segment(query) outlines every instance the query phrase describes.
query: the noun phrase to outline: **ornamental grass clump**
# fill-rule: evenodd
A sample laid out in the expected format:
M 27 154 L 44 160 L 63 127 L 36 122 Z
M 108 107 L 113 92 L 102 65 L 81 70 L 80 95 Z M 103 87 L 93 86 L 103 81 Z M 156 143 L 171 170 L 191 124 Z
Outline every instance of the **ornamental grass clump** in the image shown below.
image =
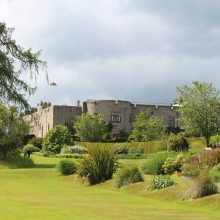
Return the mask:
M 57 168 L 60 174 L 63 175 L 70 175 L 75 173 L 76 171 L 76 167 L 75 163 L 71 160 L 65 159 L 62 160 L 61 159 L 57 165 Z
M 111 179 L 113 174 L 117 169 L 119 165 L 118 160 L 114 153 L 111 149 L 105 148 L 96 147 L 94 148 L 90 148 L 88 152 L 88 155 L 85 155 L 79 162 L 78 173 L 81 178 L 87 179 L 90 185 L 92 185 L 100 183 L 105 181 Z
M 154 154 L 153 154 L 149 156 L 149 157 L 144 163 L 141 168 L 144 173 L 144 174 L 148 174 L 155 175 L 164 174 L 164 170 L 163 167 L 164 163 L 168 157 L 174 157 L 172 156 L 176 154 L 172 152 L 159 152 Z
M 203 197 L 211 195 L 218 193 L 218 189 L 217 186 L 211 177 L 206 174 L 204 174 L 194 180 L 185 193 L 185 197 L 194 199 Z
M 127 185 L 132 184 L 137 182 L 141 182 L 144 181 L 143 177 L 141 173 L 138 168 L 139 167 L 131 167 L 133 168 L 128 168 L 122 169 L 117 178 L 116 177 L 115 187 L 119 188 L 124 186 Z

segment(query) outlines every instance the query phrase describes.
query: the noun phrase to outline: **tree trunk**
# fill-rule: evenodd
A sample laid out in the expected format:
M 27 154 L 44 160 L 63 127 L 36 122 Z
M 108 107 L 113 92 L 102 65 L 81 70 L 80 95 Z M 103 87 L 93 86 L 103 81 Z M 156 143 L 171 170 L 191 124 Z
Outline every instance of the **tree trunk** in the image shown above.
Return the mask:
M 207 148 L 211 147 L 210 146 L 210 137 L 205 137 L 206 145 Z

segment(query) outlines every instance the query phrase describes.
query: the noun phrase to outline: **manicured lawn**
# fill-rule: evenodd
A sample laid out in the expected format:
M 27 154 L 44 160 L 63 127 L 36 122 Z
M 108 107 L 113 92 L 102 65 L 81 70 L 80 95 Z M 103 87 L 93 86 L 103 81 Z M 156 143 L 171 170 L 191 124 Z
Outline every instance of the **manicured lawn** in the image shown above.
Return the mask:
M 150 177 L 146 177 L 146 182 L 132 185 L 123 189 L 113 189 L 114 180 L 95 186 L 90 186 L 78 180 L 76 176 L 63 177 L 58 175 L 52 167 L 61 159 L 53 158 L 46 158 L 34 156 L 36 164 L 35 168 L 29 169 L 0 169 L 0 179 L 1 183 L 0 192 L 0 219 L 7 219 L 11 220 L 16 219 L 44 219 L 63 220 L 67 219 L 82 220 L 121 220 L 162 219 L 166 220 L 173 219 L 193 220 L 220 219 L 220 196 L 216 195 L 194 201 L 182 201 L 177 196 L 184 180 L 179 179 L 180 185 L 173 188 L 155 192 L 148 192 L 145 188 Z M 143 162 L 140 160 L 124 160 L 122 164 L 128 165 Z

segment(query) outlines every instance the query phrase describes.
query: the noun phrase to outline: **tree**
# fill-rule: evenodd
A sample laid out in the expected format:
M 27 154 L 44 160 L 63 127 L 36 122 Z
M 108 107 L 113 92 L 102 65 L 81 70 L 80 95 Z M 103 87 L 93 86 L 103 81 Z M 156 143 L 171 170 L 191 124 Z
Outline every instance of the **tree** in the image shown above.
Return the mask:
M 4 105 L 0 102 L 0 156 L 3 160 L 9 157 L 14 155 L 18 155 L 19 151 L 23 144 L 24 136 L 28 134 L 29 128 L 29 127 L 24 121 L 18 114 L 15 107 L 11 107 L 9 108 Z
M 141 111 L 136 118 L 133 124 L 133 128 L 130 137 L 129 135 L 129 140 L 138 141 L 147 141 L 159 139 L 165 134 L 166 126 L 163 118 L 160 118 L 155 116 L 149 117 L 146 112 L 142 111 Z
M 10 28 L 7 28 L 5 23 L 0 23 L 0 101 L 7 102 L 11 102 L 26 108 L 29 107 L 25 94 L 30 95 L 34 93 L 36 89 L 31 87 L 25 81 L 20 78 L 23 72 L 29 73 L 31 78 L 36 77 L 39 73 L 39 69 L 46 67 L 46 63 L 39 59 L 40 51 L 34 52 L 30 49 L 25 49 L 16 43 L 16 41 L 11 36 L 14 29 Z
M 60 125 L 58 125 L 53 128 L 53 129 L 49 131 L 44 139 L 42 144 L 43 148 L 43 152 L 46 153 L 52 154 L 56 154 L 60 153 L 62 147 L 66 145 L 71 145 L 73 144 L 73 140 L 71 134 L 69 130 L 66 126 Z
M 186 132 L 191 135 L 202 136 L 205 138 L 207 147 L 211 146 L 210 145 L 210 139 L 211 135 L 217 134 L 219 130 L 220 106 L 220 96 L 219 91 L 215 89 L 211 83 L 209 83 L 194 81 L 191 86 L 176 87 L 181 96 L 176 98 L 175 102 L 179 104 L 181 107 L 179 110 L 181 114 L 181 121 L 182 125 Z
M 104 136 L 107 131 L 107 125 L 102 115 L 100 114 L 82 114 L 82 115 L 77 117 L 77 120 L 75 124 L 76 134 L 80 139 L 82 141 L 92 141 L 90 142 L 102 141 Z

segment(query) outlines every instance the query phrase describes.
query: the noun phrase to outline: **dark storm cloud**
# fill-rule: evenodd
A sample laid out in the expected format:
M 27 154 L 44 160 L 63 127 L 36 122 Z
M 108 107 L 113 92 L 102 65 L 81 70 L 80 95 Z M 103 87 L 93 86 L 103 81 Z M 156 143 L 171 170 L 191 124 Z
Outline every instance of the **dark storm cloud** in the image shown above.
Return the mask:
M 50 79 L 59 85 L 53 88 L 47 85 L 43 76 L 38 79 L 38 91 L 29 101 L 34 104 L 42 99 L 51 101 L 55 103 L 62 103 L 73 104 L 78 99 L 84 100 L 88 98 L 118 99 L 145 102 L 170 103 L 176 96 L 176 86 L 187 84 L 194 80 L 213 82 L 218 89 L 220 81 L 219 73 L 220 65 L 220 5 L 220 1 L 187 0 L 183 1 L 169 0 L 165 1 L 159 0 L 97 0 L 93 1 L 87 0 L 76 1 L 70 0 L 60 1 L 56 0 L 38 1 L 25 0 L 19 1 L 7 1 L 1 0 L 0 5 L 1 12 L 0 19 L 6 21 L 8 25 L 16 28 L 14 35 L 18 42 L 27 47 L 32 46 L 35 50 L 43 48 L 43 58 L 48 61 Z

